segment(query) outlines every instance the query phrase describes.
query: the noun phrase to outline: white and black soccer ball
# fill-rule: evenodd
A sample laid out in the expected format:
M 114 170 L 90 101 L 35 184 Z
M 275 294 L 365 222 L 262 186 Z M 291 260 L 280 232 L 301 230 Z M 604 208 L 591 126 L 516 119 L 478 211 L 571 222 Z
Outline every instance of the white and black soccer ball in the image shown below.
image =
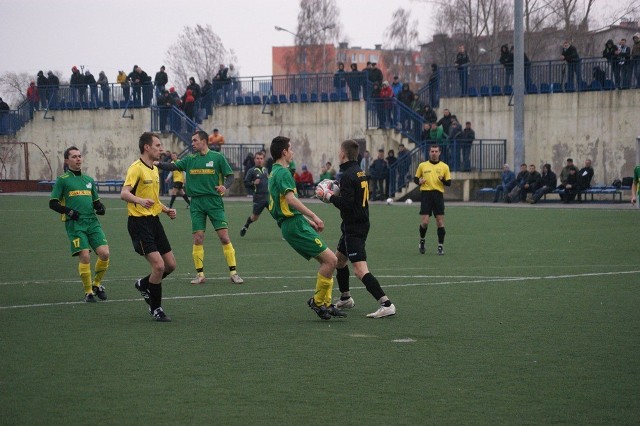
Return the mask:
M 323 195 L 327 192 L 331 192 L 335 195 L 339 195 L 340 191 L 339 185 L 337 181 L 329 179 L 325 179 L 320 181 L 316 187 L 316 196 L 324 202 L 328 202 Z
M 413 200 L 410 198 L 409 198 L 405 200 L 405 204 L 409 205 L 413 204 Z
M 393 198 L 389 198 L 386 200 L 386 204 L 388 205 L 392 205 L 394 202 Z

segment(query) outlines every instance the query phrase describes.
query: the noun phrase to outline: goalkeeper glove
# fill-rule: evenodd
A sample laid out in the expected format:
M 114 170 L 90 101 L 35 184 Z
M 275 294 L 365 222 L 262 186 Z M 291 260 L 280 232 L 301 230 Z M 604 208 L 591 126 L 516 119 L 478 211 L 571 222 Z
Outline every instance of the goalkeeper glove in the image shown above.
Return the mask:
M 67 209 L 66 214 L 70 219 L 75 221 L 79 220 L 80 215 L 79 214 L 76 210 L 71 209 Z
M 99 201 L 95 201 L 94 204 L 95 213 L 98 215 L 105 215 L 106 211 L 106 209 L 104 205 Z

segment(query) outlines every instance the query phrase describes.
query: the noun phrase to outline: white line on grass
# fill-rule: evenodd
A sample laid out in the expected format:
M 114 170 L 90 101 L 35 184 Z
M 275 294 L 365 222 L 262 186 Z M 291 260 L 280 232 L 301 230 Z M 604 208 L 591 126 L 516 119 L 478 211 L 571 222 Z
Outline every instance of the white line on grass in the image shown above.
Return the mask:
M 634 271 L 604 272 L 578 274 L 552 275 L 536 277 L 487 277 L 480 279 L 457 281 L 446 281 L 434 283 L 428 283 L 422 282 L 418 283 L 388 284 L 383 287 L 387 288 L 395 288 L 425 286 L 436 286 L 462 284 L 478 284 L 487 283 L 510 282 L 536 281 L 543 280 L 555 280 L 571 278 L 578 278 L 619 275 L 639 274 L 640 270 Z M 295 289 L 291 290 L 278 290 L 246 292 L 218 294 L 183 296 L 165 297 L 164 300 L 181 300 L 231 297 L 275 295 L 281 294 L 304 293 L 308 293 L 311 289 Z M 0 310 L 45 307 L 84 304 L 83 300 L 74 302 L 64 302 L 18 305 L 0 306 Z M 427 276 L 395 276 L 392 278 L 467 278 L 465 277 Z M 101 303 L 134 302 L 141 302 L 141 298 L 125 299 L 109 300 Z M 363 290 L 364 288 L 359 286 L 351 290 Z

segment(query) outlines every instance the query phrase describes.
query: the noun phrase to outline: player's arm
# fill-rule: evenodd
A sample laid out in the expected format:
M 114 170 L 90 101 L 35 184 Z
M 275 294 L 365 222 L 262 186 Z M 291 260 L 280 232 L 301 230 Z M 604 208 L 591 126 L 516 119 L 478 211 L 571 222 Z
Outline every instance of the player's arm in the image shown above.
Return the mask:
M 232 174 L 228 174 L 230 175 L 226 175 L 223 184 L 215 187 L 217 191 L 220 195 L 222 195 L 230 188 L 233 183 L 235 179 L 234 175 Z
M 126 202 L 134 204 L 138 204 L 146 208 L 151 208 L 155 204 L 154 200 L 150 199 L 144 199 L 133 194 L 132 191 L 133 187 L 129 185 L 122 186 L 121 195 L 121 199 Z
M 162 212 L 167 214 L 171 219 L 175 219 L 177 215 L 177 213 L 176 209 L 170 208 L 161 203 L 160 204 L 162 208 Z
M 154 161 L 155 162 L 153 164 L 157 167 L 162 170 L 168 171 L 172 171 L 179 170 L 178 166 L 174 163 L 164 162 Z
M 62 205 L 58 199 L 50 199 L 49 204 L 49 208 L 61 214 L 65 214 L 72 220 L 78 220 L 80 216 L 78 212 L 74 210 Z
M 344 175 L 341 177 L 340 194 L 338 195 L 330 194 L 328 201 L 339 209 L 342 210 L 348 210 L 353 208 L 355 204 L 355 195 L 354 182 L 350 176 Z
M 312 211 L 303 204 L 299 199 L 295 197 L 293 191 L 288 191 L 285 196 L 285 199 L 290 207 L 292 207 L 302 213 L 309 222 L 313 228 L 320 232 L 324 229 L 324 222 Z

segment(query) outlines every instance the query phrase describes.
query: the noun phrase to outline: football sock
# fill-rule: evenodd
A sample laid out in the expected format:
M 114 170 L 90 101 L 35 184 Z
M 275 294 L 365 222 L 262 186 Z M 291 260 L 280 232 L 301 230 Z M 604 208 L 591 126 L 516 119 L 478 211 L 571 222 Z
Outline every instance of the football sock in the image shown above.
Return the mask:
M 252 222 L 251 217 L 248 217 L 248 218 L 244 226 L 245 228 L 249 228 L 249 227 Z
M 78 267 L 78 271 L 81 278 L 85 294 L 92 293 L 91 270 L 90 264 L 79 263 Z
M 444 243 L 445 233 L 446 235 L 445 229 L 444 227 L 437 229 L 438 241 L 439 244 L 443 244 Z
M 182 196 L 185 201 L 188 204 L 186 205 L 190 205 L 190 201 L 187 195 L 185 194 Z
M 344 266 L 346 267 L 336 269 L 336 276 L 339 287 L 341 293 L 348 293 L 350 289 L 349 288 L 349 278 L 350 274 L 348 266 Z
M 199 273 L 203 272 L 204 249 L 204 245 L 196 245 L 194 244 L 192 248 L 192 254 L 196 271 Z
M 419 230 L 421 239 L 424 239 L 426 235 L 428 225 L 425 225 L 424 228 L 421 224 L 419 227 Z
M 235 251 L 231 242 L 222 246 L 224 256 L 229 267 L 230 273 L 230 275 L 235 275 L 236 273 L 236 264 Z
M 92 285 L 98 286 L 102 285 L 101 284 L 102 279 L 105 273 L 109 266 L 109 259 L 108 259 L 104 261 L 99 258 L 98 258 L 95 265 L 95 269 L 94 284 Z
M 323 305 L 328 306 L 331 304 L 331 295 L 333 284 L 333 277 L 325 277 L 318 273 L 317 276 L 316 286 L 316 290 L 314 296 L 314 301 L 318 307 Z
M 380 285 L 377 279 L 370 272 L 363 276 L 362 281 L 366 288 L 373 297 L 378 300 L 385 296 L 385 294 Z
M 388 299 L 383 302 L 381 302 L 381 305 L 386 307 L 390 307 L 392 303 L 389 299 Z
M 153 283 L 149 282 L 148 290 L 149 296 L 150 307 L 152 311 L 153 311 L 161 306 L 162 292 L 162 288 L 161 283 Z
M 172 207 L 175 201 L 176 197 L 176 195 L 172 195 L 171 198 L 169 206 L 169 208 L 173 208 Z
M 148 275 L 140 279 L 140 283 L 142 287 L 142 288 L 147 289 L 149 285 L 149 281 L 150 275 Z

